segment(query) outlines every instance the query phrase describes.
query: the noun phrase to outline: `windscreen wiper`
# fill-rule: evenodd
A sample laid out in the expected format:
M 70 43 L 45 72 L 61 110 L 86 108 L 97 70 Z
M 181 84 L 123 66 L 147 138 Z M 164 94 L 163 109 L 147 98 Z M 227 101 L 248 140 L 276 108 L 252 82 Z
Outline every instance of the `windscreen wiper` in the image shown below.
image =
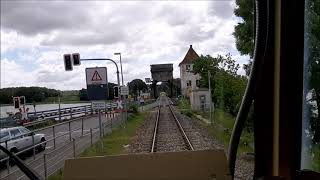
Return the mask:
M 24 163 L 15 155 L 2 146 L 0 144 L 0 147 L 1 151 L 2 151 L 7 155 L 9 156 L 9 160 L 10 160 L 17 165 L 22 172 L 30 179 L 33 180 L 39 180 L 41 179 L 39 175 L 34 171 L 31 169 Z

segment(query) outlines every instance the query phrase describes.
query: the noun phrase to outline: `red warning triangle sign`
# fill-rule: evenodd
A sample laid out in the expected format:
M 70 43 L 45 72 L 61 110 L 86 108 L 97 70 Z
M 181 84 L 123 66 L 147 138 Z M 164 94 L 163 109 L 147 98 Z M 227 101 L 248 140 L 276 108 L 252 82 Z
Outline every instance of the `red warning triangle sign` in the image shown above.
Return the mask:
M 103 79 L 101 77 L 97 71 L 96 69 L 93 75 L 91 80 L 94 81 L 100 81 Z

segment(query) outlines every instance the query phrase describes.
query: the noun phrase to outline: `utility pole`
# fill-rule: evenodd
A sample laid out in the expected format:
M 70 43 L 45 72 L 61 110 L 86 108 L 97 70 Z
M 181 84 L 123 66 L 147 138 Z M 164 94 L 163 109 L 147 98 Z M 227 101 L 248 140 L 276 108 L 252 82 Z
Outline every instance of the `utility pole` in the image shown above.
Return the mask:
M 210 120 L 211 124 L 213 124 L 212 113 L 212 99 L 211 95 L 212 97 L 211 92 L 211 74 L 209 70 L 208 71 L 208 76 L 209 90 L 209 97 L 210 103 L 209 101 L 210 105 L 210 112 L 209 110 L 210 114 Z

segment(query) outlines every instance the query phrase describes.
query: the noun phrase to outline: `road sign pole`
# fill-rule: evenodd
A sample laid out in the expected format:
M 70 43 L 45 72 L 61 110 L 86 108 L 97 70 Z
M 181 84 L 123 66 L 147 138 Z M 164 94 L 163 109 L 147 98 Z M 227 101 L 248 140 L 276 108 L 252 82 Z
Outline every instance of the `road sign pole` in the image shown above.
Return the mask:
M 125 119 L 126 117 L 126 123 L 128 121 L 128 117 L 127 108 L 127 102 L 126 95 L 124 95 L 124 101 L 125 105 L 124 103 L 125 108 L 124 106 L 125 112 L 125 117 L 126 115 Z
M 102 137 L 102 133 L 101 122 L 101 113 L 99 109 L 98 111 L 99 123 L 99 127 L 100 139 Z

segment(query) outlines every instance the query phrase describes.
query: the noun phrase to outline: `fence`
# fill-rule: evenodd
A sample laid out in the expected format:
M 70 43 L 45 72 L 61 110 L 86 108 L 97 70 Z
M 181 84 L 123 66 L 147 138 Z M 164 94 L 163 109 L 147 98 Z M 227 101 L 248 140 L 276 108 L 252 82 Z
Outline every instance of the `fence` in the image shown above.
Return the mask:
M 99 113 L 98 118 L 93 119 L 99 122 L 96 127 L 84 128 L 84 126 L 88 125 L 93 123 L 91 121 L 86 123 L 84 118 L 79 118 L 36 130 L 35 132 L 46 132 L 47 135 L 51 130 L 52 138 L 45 141 L 39 144 L 35 144 L 27 149 L 21 151 L 16 154 L 17 155 L 24 153 L 28 151 L 32 151 L 32 156 L 25 160 L 26 164 L 37 172 L 41 177 L 45 179 L 63 167 L 64 160 L 68 158 L 74 158 L 78 156 L 82 151 L 89 147 L 96 142 L 102 137 L 106 134 L 111 133 L 113 128 L 119 127 L 120 125 L 124 123 L 126 118 L 122 118 L 120 114 L 116 114 L 106 113 L 106 116 L 103 120 L 101 115 L 105 113 Z M 18 168 L 14 166 L 10 167 L 8 160 L 5 169 L 1 170 L 0 178 L 5 179 L 28 179 Z M 36 147 L 45 143 L 48 145 L 51 143 L 53 150 L 46 150 L 37 154 L 36 153 Z M 67 127 L 67 131 L 61 131 L 61 129 L 66 129 Z M 59 129 L 59 133 L 55 133 L 57 129 Z M 62 137 L 65 140 L 61 141 Z
M 86 115 L 90 113 L 92 113 L 91 114 L 95 112 L 92 108 L 91 105 L 85 105 L 83 106 L 78 106 L 65 108 L 55 109 L 43 111 L 34 112 L 28 113 L 28 117 L 32 117 L 36 119 L 43 119 L 41 120 L 48 119 L 55 119 L 60 120 L 69 117 L 71 118 L 77 116 Z M 117 107 L 117 103 L 106 103 L 106 107 L 104 111 L 111 111 L 111 109 L 113 109 Z

